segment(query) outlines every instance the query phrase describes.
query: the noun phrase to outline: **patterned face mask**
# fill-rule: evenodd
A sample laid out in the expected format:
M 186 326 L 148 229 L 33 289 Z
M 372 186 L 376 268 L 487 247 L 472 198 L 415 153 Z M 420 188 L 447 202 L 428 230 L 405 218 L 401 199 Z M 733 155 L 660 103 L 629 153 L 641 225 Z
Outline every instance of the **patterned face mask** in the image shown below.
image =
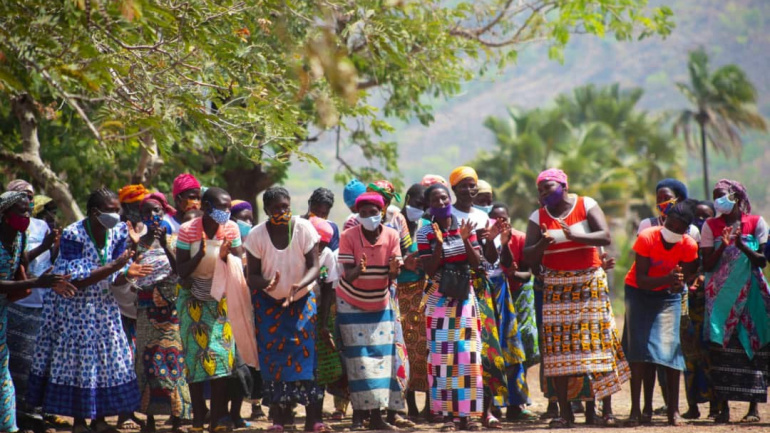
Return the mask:
M 270 222 L 275 225 L 288 225 L 292 217 L 291 209 L 281 213 L 270 215 Z
M 208 213 L 209 217 L 211 217 L 217 224 L 222 225 L 226 224 L 230 218 L 230 210 L 222 210 L 214 208 L 210 208 L 212 209 Z
M 663 202 L 657 203 L 657 207 L 661 215 L 666 215 L 677 202 L 677 198 L 673 198 L 671 199 Z

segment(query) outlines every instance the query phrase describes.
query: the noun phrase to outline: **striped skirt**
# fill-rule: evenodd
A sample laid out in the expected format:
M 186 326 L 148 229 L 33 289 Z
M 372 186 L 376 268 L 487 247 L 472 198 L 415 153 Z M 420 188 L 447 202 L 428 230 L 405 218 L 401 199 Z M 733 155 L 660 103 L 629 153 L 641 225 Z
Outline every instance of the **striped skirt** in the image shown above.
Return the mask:
M 713 388 L 717 400 L 740 401 L 762 403 L 767 402 L 767 389 L 770 384 L 770 347 L 767 346 L 755 352 L 754 357 L 750 359 L 738 339 L 734 335 L 726 348 L 716 344 L 709 344 L 709 351 Z
M 343 357 L 348 377 L 350 399 L 354 410 L 368 410 L 386 408 L 393 410 L 402 410 L 405 406 L 402 389 L 398 379 L 406 380 L 406 371 L 396 371 L 397 360 L 395 313 L 390 303 L 381 311 L 368 311 L 355 307 L 338 297 L 336 301 L 337 309 L 337 322 L 343 348 Z
M 37 333 L 43 323 L 42 308 L 30 308 L 10 303 L 8 307 L 7 346 L 10 353 L 10 371 L 16 391 L 16 402 L 20 410 L 30 411 L 34 408 L 25 407 L 24 400 L 37 341 Z
M 446 297 L 437 292 L 428 295 L 425 314 L 426 318 L 428 347 L 428 375 L 431 397 L 431 412 L 436 415 L 465 417 L 482 415 L 483 407 L 482 350 L 479 315 L 475 293 L 471 290 L 468 299 L 462 300 Z
M 600 399 L 620 391 L 621 384 L 630 379 L 630 369 L 622 349 L 610 302 L 606 274 L 602 268 L 578 271 L 558 271 L 547 269 L 544 275 L 543 324 L 543 351 L 544 377 L 573 376 L 584 378 L 575 380 L 575 389 L 584 389 L 587 382 L 593 398 Z

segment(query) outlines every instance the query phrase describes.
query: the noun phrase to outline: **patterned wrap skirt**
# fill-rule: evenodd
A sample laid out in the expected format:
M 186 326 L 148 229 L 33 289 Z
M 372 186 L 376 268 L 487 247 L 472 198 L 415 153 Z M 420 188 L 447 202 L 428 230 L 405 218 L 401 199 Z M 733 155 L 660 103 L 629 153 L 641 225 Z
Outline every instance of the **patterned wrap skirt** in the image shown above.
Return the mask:
M 482 348 L 479 315 L 475 293 L 472 289 L 467 299 L 447 298 L 437 291 L 427 295 L 426 307 L 425 311 L 429 354 L 428 359 L 431 411 L 435 415 L 464 417 L 471 416 L 480 416 L 483 410 L 484 386 L 482 376 Z
M 317 323 L 317 329 L 316 334 L 318 337 L 316 344 L 316 348 L 318 360 L 318 365 L 316 373 L 316 380 L 319 386 L 325 386 L 333 385 L 340 381 L 344 373 L 340 353 L 336 350 L 341 344 L 338 333 L 335 332 L 336 322 L 336 304 L 331 304 L 330 311 L 326 323 Z M 332 347 L 325 339 L 320 337 L 322 328 L 328 331 L 334 340 L 335 347 Z
M 498 407 L 506 406 L 509 395 L 506 367 L 506 358 L 500 343 L 500 335 L 498 329 L 493 292 L 494 288 L 485 273 L 475 273 L 473 280 L 474 290 L 478 300 L 478 309 L 481 326 L 482 360 L 482 373 L 485 396 L 489 397 L 494 405 Z M 518 346 L 522 345 L 518 340 Z M 523 351 L 520 356 L 523 357 Z
M 754 353 L 754 357 L 750 360 L 738 338 L 733 337 L 725 348 L 713 343 L 709 345 L 709 350 L 713 389 L 717 400 L 740 401 L 762 403 L 767 403 L 767 390 L 770 383 L 770 347 L 766 346 Z
M 682 326 L 681 340 L 685 363 L 684 379 L 687 401 L 695 403 L 705 403 L 713 400 L 713 392 L 711 380 L 708 348 L 708 344 L 703 337 L 703 330 L 705 307 L 705 294 L 702 287 L 688 295 L 688 315 L 687 326 Z
M 346 367 L 351 402 L 354 410 L 368 410 L 386 408 L 393 410 L 402 410 L 405 406 L 402 384 L 406 379 L 406 372 L 403 365 L 399 366 L 396 336 L 396 313 L 391 302 L 383 310 L 369 311 L 358 308 L 337 297 L 337 321 L 341 337 L 343 357 Z
M 191 417 L 191 400 L 188 386 L 185 376 L 185 360 L 180 331 L 180 326 L 177 311 L 177 285 L 174 277 L 153 284 L 138 291 L 138 306 L 136 326 L 136 342 L 137 350 L 135 363 L 141 395 L 141 412 L 150 415 L 170 415 L 186 419 Z
M 630 369 L 624 355 L 611 306 L 606 275 L 602 268 L 592 268 L 579 271 L 561 271 L 546 269 L 544 275 L 543 312 L 543 363 L 545 378 L 573 376 L 569 382 L 570 398 L 583 400 L 600 399 L 620 391 L 621 384 L 630 379 Z
M 10 353 L 10 371 L 16 391 L 16 402 L 19 410 L 32 411 L 33 407 L 26 407 L 24 398 L 26 394 L 30 371 L 36 347 L 38 331 L 43 324 L 42 315 L 43 309 L 26 307 L 12 303 L 8 305 L 7 346 Z
M 221 300 L 203 301 L 195 298 L 190 290 L 179 287 L 178 291 L 177 308 L 180 326 L 180 335 L 184 351 L 184 364 L 188 383 L 194 383 L 231 376 L 233 370 L 235 353 L 235 343 L 231 326 L 227 317 L 227 301 L 224 296 Z
M 5 298 L 5 295 L 0 295 L 0 431 L 14 432 L 18 430 L 16 424 L 16 406 L 14 386 L 9 367 L 9 351 L 6 343 L 7 331 L 7 325 L 8 303 Z
M 525 354 L 524 367 L 528 368 L 537 364 L 540 362 L 540 352 L 538 328 L 536 317 L 535 292 L 533 289 L 533 283 L 530 281 L 524 285 L 518 290 L 512 293 L 517 318 L 517 322 Z
M 490 278 L 492 285 L 492 296 L 495 302 L 495 310 L 497 329 L 499 336 L 499 342 L 505 363 L 505 370 L 507 378 L 508 395 L 505 401 L 506 405 L 516 406 L 526 404 L 531 404 L 529 390 L 526 380 L 524 364 L 526 360 L 526 355 L 519 328 L 515 304 L 508 286 L 507 279 L 504 274 L 500 273 Z
M 315 372 L 317 367 L 316 358 L 316 325 L 317 313 L 315 297 L 312 291 L 302 298 L 293 302 L 286 307 L 282 306 L 283 300 L 277 300 L 259 289 L 254 295 L 257 342 L 261 374 L 263 381 L 263 401 L 265 405 L 276 404 L 287 407 L 297 403 L 306 406 L 324 401 L 324 390 L 316 383 Z
M 428 380 L 427 359 L 428 355 L 427 342 L 425 330 L 425 315 L 422 303 L 426 280 L 414 282 L 399 283 L 397 287 L 398 299 L 401 315 L 401 321 L 403 328 L 403 333 L 410 366 L 407 388 L 410 391 L 428 392 L 429 387 Z

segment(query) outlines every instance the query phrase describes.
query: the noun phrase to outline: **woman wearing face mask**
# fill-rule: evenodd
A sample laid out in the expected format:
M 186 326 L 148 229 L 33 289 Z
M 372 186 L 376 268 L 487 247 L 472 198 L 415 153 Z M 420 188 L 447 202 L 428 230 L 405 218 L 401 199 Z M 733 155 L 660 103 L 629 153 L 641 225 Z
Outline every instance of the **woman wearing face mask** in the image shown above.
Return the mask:
M 483 212 L 488 215 L 492 211 L 493 199 L 493 192 L 492 187 L 487 181 L 479 179 L 477 183 L 477 192 L 473 199 L 473 207 Z
M 554 387 L 561 415 L 549 423 L 554 428 L 571 427 L 574 423 L 574 417 L 569 400 L 579 398 L 589 401 L 604 399 L 605 421 L 612 421 L 608 396 L 619 391 L 621 384 L 630 377 L 629 365 L 624 358 L 610 303 L 607 279 L 598 247 L 610 245 L 611 240 L 609 230 L 603 212 L 594 199 L 568 193 L 568 179 L 563 171 L 553 168 L 540 173 L 537 179 L 537 187 L 542 207 L 531 214 L 528 224 L 524 257 L 530 269 L 540 269 L 544 283 L 543 318 L 544 344 L 541 349 L 545 376 Z M 571 390 L 579 390 L 579 395 L 571 394 Z
M 242 238 L 244 240 L 253 226 L 253 209 L 250 203 L 242 200 L 233 200 L 231 210 L 230 208 L 231 218 L 238 226 Z
M 185 223 L 180 227 L 176 247 L 176 271 L 183 282 L 178 292 L 177 305 L 188 382 L 192 403 L 194 432 L 202 431 L 207 411 L 204 395 L 204 382 L 209 382 L 211 390 L 210 432 L 227 431 L 226 419 L 227 411 L 227 380 L 232 374 L 235 358 L 235 340 L 228 310 L 227 298 L 224 294 L 226 288 L 214 284 L 217 259 L 226 263 L 230 254 L 240 259 L 242 255 L 241 239 L 237 224 L 230 220 L 231 197 L 222 188 L 210 187 L 204 195 L 202 208 L 204 215 Z
M 150 193 L 142 200 L 139 208 L 142 221 L 147 230 L 140 240 L 137 250 L 138 262 L 152 268 L 151 273 L 131 284 L 137 292 L 136 354 L 135 364 L 142 401 L 140 411 L 147 415 L 146 432 L 156 432 L 155 415 L 171 415 L 172 432 L 180 432 L 182 419 L 191 419 L 191 401 L 188 385 L 183 373 L 185 367 L 176 306 L 177 296 L 177 275 L 175 270 L 176 262 L 167 242 L 167 234 L 171 229 L 162 218 L 170 208 L 163 193 Z
M 11 303 L 29 296 L 32 289 L 53 287 L 55 292 L 64 296 L 71 296 L 75 289 L 67 282 L 68 276 L 46 273 L 34 278 L 28 279 L 25 271 L 28 261 L 25 251 L 27 244 L 26 231 L 30 224 L 30 203 L 27 193 L 22 191 L 7 191 L 0 195 L 0 241 L 1 245 L 0 250 L 0 415 L 0 431 L 16 431 L 16 400 L 14 386 L 9 369 L 9 351 L 6 342 L 8 328 L 7 324 L 8 308 Z
M 175 211 L 167 213 L 164 218 L 171 228 L 170 234 L 176 234 L 184 222 L 185 212 L 201 208 L 201 186 L 197 179 L 191 174 L 184 173 L 177 176 L 173 181 L 172 194 L 173 195 Z
M 393 426 L 381 418 L 380 409 L 385 406 L 389 411 L 403 410 L 405 406 L 400 383 L 406 381 L 406 370 L 397 370 L 396 322 L 397 318 L 392 301 L 391 283 L 396 279 L 403 263 L 399 243 L 399 234 L 393 229 L 382 225 L 382 212 L 385 206 L 383 196 L 377 192 L 367 192 L 358 197 L 356 203 L 359 225 L 344 231 L 341 237 L 338 260 L 344 271 L 337 292 L 337 318 L 351 393 L 350 398 L 354 410 L 353 430 L 362 430 L 364 418 L 367 413 L 370 417 L 370 430 L 394 430 Z
M 770 291 L 761 270 L 767 265 L 762 252 L 767 241 L 767 225 L 762 217 L 750 214 L 751 206 L 745 187 L 737 181 L 723 179 L 716 183 L 713 191 L 714 205 L 718 216 L 707 220 L 703 227 L 701 250 L 706 278 L 705 286 L 706 310 L 704 321 L 704 338 L 710 343 L 709 350 L 712 385 L 718 402 L 720 412 L 714 420 L 718 423 L 726 423 L 730 421 L 729 401 L 746 401 L 750 403 L 748 412 L 741 422 L 760 422 L 757 403 L 767 401 L 767 368 L 770 358 Z
M 497 326 L 494 295 L 495 291 L 488 273 L 498 261 L 499 257 L 495 243 L 489 232 L 490 221 L 487 213 L 472 206 L 478 193 L 478 175 L 472 167 L 460 166 L 450 174 L 449 182 L 457 199 L 452 207 L 452 215 L 460 221 L 469 221 L 476 226 L 476 234 L 483 252 L 481 265 L 472 270 L 475 295 L 479 298 L 478 308 L 483 330 L 482 335 L 482 355 L 485 392 L 485 407 L 483 423 L 487 427 L 500 428 L 500 421 L 491 413 L 493 409 L 507 406 L 508 393 L 508 384 L 504 364 L 498 361 L 501 356 L 505 356 L 500 343 L 500 333 Z M 509 362 L 513 360 L 509 355 Z
M 679 337 L 682 302 L 682 293 L 686 288 L 687 278 L 696 272 L 698 265 L 698 245 L 686 232 L 694 218 L 694 209 L 697 203 L 693 200 L 685 200 L 674 205 L 668 212 L 664 226 L 651 227 L 643 231 L 636 240 L 633 248 L 636 253 L 635 261 L 625 278 L 625 292 L 626 314 L 622 345 L 631 367 L 632 376 L 631 381 L 632 405 L 630 417 L 626 425 L 639 425 L 642 421 L 642 412 L 640 405 L 642 382 L 654 381 L 657 366 L 662 366 L 667 377 L 668 413 L 668 425 L 679 426 L 683 424 L 678 410 L 680 373 L 684 368 L 684 359 Z M 651 413 L 654 385 L 645 383 L 644 413 Z
M 714 418 L 718 413 L 711 382 L 708 360 L 708 343 L 703 338 L 703 323 L 705 311 L 705 278 L 702 266 L 698 270 L 697 275 L 687 291 L 687 312 L 689 319 L 681 337 L 685 363 L 684 378 L 686 399 L 688 404 L 688 410 L 681 417 L 685 419 L 698 419 L 700 415 L 698 404 L 709 402 L 709 418 Z M 706 200 L 697 203 L 695 210 L 695 218 L 692 224 L 697 227 L 700 233 L 706 220 L 713 217 L 715 213 L 713 202 Z
M 38 334 L 38 345 L 28 384 L 27 402 L 36 407 L 42 406 L 44 413 L 74 417 L 73 433 L 88 432 L 85 419 L 93 419 L 89 429 L 98 432 L 115 432 L 105 421 L 106 416 L 131 413 L 138 409 L 140 401 L 133 360 L 127 339 L 122 329 L 119 307 L 109 287 L 111 283 L 120 284 L 147 275 L 151 269 L 136 263 L 128 264 L 134 249 L 138 236 L 129 225 L 120 222 L 120 204 L 116 193 L 104 188 L 91 193 L 87 205 L 88 217 L 69 226 L 62 232 L 59 255 L 55 262 L 53 273 L 67 275 L 77 291 L 68 295 L 47 296 L 44 301 L 43 312 L 44 323 Z
M 420 307 L 426 283 L 425 274 L 417 264 L 417 244 L 413 243 L 406 251 L 405 264 L 398 278 L 397 292 L 406 350 L 409 357 L 410 371 L 408 380 L 406 397 L 408 409 L 408 416 L 414 420 L 420 415 L 415 401 L 415 392 L 426 392 L 426 399 L 424 412 L 426 416 L 430 418 L 427 370 L 427 343 L 425 333 L 425 320 L 424 311 Z M 416 239 L 416 234 L 421 225 L 426 206 L 424 195 L 426 187 L 418 183 L 411 186 L 406 194 L 404 207 L 401 211 L 406 220 L 411 239 Z
M 315 297 L 313 290 L 320 273 L 318 245 L 320 237 L 311 223 L 303 218 L 292 216 L 290 196 L 287 190 L 281 187 L 271 187 L 263 193 L 263 207 L 269 219 L 252 230 L 245 242 L 248 260 L 248 283 L 254 299 L 260 369 L 263 382 L 263 404 L 271 406 L 273 424 L 267 431 L 283 431 L 287 424 L 293 424 L 293 406 L 297 404 L 306 405 L 305 431 L 327 431 L 328 427 L 321 420 L 321 407 L 325 391 L 315 381 L 316 353 L 316 327 L 317 313 Z
M 434 282 L 427 294 L 425 314 L 426 318 L 428 347 L 428 370 L 430 390 L 431 412 L 435 415 L 443 416 L 444 424 L 440 431 L 454 431 L 458 428 L 453 421 L 457 417 L 461 418 L 460 428 L 475 431 L 481 430 L 481 425 L 470 418 L 480 416 L 484 409 L 484 394 L 481 357 L 482 349 L 478 303 L 471 281 L 471 269 L 480 266 L 479 245 L 476 239 L 474 223 L 467 221 L 460 222 L 452 213 L 451 196 L 448 188 L 442 184 L 437 183 L 425 189 L 425 197 L 432 218 L 431 223 L 420 228 L 417 233 L 418 250 L 424 271 Z

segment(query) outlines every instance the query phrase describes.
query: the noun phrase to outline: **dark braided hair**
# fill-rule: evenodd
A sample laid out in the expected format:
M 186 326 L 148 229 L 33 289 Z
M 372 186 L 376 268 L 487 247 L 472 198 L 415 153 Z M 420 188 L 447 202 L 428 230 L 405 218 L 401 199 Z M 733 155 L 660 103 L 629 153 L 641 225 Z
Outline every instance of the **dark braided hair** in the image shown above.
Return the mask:
M 684 222 L 689 226 L 695 218 L 695 210 L 699 202 L 693 199 L 686 199 L 686 200 L 676 203 L 667 214 L 667 218 L 676 218 Z
M 105 187 L 101 187 L 93 191 L 90 195 L 87 201 L 87 211 L 90 212 L 93 208 L 98 208 L 103 205 L 109 200 L 118 199 L 118 195 L 113 191 Z
M 290 200 L 290 195 L 287 189 L 283 187 L 278 186 L 274 186 L 267 189 L 263 194 L 262 201 L 263 199 L 263 208 L 266 210 L 271 203 L 275 200 L 282 197 Z
M 329 188 L 320 187 L 315 189 L 309 199 L 308 202 L 309 205 L 317 204 L 318 205 L 325 205 L 331 208 L 334 204 L 334 194 Z

